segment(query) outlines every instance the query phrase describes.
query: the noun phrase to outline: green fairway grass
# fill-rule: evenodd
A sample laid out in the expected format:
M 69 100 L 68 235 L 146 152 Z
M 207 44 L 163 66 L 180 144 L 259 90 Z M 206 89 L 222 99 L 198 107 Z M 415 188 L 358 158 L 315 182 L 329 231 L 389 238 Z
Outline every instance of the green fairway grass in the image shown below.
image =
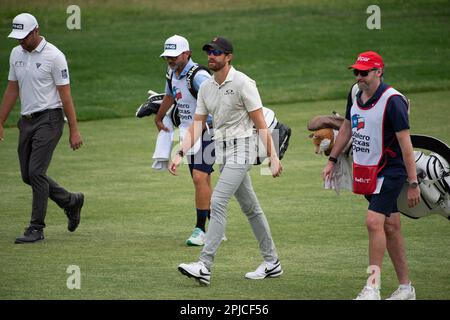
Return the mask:
M 18 41 L 6 38 L 10 30 L 11 19 L 21 11 L 32 11 L 40 23 L 41 33 L 64 52 L 68 59 L 75 103 L 81 120 L 130 116 L 144 99 L 149 88 L 161 92 L 164 88 L 165 63 L 160 57 L 165 39 L 174 34 L 181 34 L 189 39 L 194 58 L 197 62 L 206 64 L 206 57 L 200 48 L 215 35 L 223 35 L 232 40 L 235 47 L 234 65 L 257 81 L 264 101 L 269 104 L 341 98 L 347 94 L 350 71 L 346 67 L 353 63 L 360 51 L 377 50 L 386 61 L 386 76 L 400 90 L 407 93 L 450 89 L 450 37 L 450 7 L 447 0 L 424 1 L 380 1 L 381 15 L 381 30 L 370 30 L 366 28 L 367 8 L 373 2 L 356 0 L 338 1 L 295 1 L 291 0 L 275 1 L 228 1 L 218 5 L 212 1 L 170 1 L 156 0 L 150 1 L 136 0 L 129 4 L 115 0 L 96 2 L 86 0 L 78 2 L 81 12 L 81 30 L 67 30 L 66 25 L 68 3 L 43 0 L 5 0 L 0 3 L 0 34 L 1 44 L 0 93 L 6 85 L 8 59 L 10 50 Z M 12 125 L 19 114 L 17 107 L 7 125 Z
M 6 88 L 9 52 L 18 42 L 7 38 L 13 16 L 25 10 L 36 15 L 42 34 L 66 54 L 70 70 L 72 90 L 84 146 L 74 153 L 69 147 L 67 126 L 54 155 L 48 174 L 70 190 L 84 192 L 86 197 L 80 227 L 73 233 L 67 232 L 67 220 L 62 210 L 50 201 L 47 214 L 44 242 L 31 245 L 15 245 L 14 240 L 28 225 L 31 207 L 31 189 L 21 181 L 17 152 L 19 104 L 12 112 L 6 124 L 5 139 L 0 145 L 0 299 L 353 299 L 367 280 L 368 244 L 365 217 L 367 203 L 363 198 L 344 191 L 339 197 L 332 191 L 323 189 L 321 173 L 327 157 L 314 154 L 305 124 L 317 114 L 345 113 L 346 96 L 354 78 L 347 69 L 361 51 L 374 50 L 381 52 L 386 64 L 385 80 L 411 99 L 411 133 L 431 135 L 450 144 L 450 38 L 450 7 L 446 0 L 422 1 L 380 1 L 382 30 L 367 30 L 366 25 L 368 1 L 287 0 L 237 1 L 218 2 L 198 0 L 188 1 L 78 1 L 81 11 L 81 30 L 70 31 L 65 27 L 69 2 L 1 0 L 0 5 L 0 94 Z M 232 40 L 235 47 L 234 66 L 257 81 L 264 105 L 273 109 L 278 119 L 293 129 L 289 148 L 283 161 L 283 177 L 275 179 L 259 174 L 260 167 L 253 167 L 252 174 L 254 187 L 269 221 L 284 271 L 280 278 L 255 281 L 244 280 L 244 274 L 255 269 L 262 261 L 251 229 L 235 200 L 230 202 L 226 241 L 220 247 L 212 272 L 211 288 L 201 288 L 177 271 L 178 264 L 196 261 L 201 249 L 184 245 L 195 224 L 194 190 L 187 166 L 182 166 L 178 177 L 151 169 L 156 133 L 153 117 L 134 119 L 135 110 L 147 97 L 146 90 L 164 91 L 165 62 L 160 57 L 165 39 L 174 34 L 185 35 L 189 40 L 195 61 L 205 64 L 207 59 L 200 47 L 214 36 L 223 35 Z M 419 299 L 450 299 L 450 221 L 436 215 L 417 220 L 402 217 L 411 277 Z M 398 287 L 394 270 L 386 254 L 382 277 L 382 299 Z M 82 289 L 67 289 L 69 265 L 80 266 Z
M 345 100 L 333 100 L 323 102 L 309 102 L 275 106 L 277 117 L 294 129 L 290 146 L 283 161 L 284 167 L 283 177 L 276 179 L 259 174 L 259 167 L 255 166 L 252 171 L 254 186 L 271 226 L 284 271 L 280 278 L 261 281 L 245 280 L 243 274 L 254 269 L 261 261 L 256 241 L 247 222 L 234 199 L 230 203 L 226 234 L 229 239 L 220 247 L 212 273 L 211 288 L 201 288 L 193 281 L 181 275 L 177 270 L 178 263 L 196 261 L 201 248 L 185 246 L 184 242 L 194 226 L 193 186 L 186 166 L 180 167 L 180 176 L 174 177 L 167 172 L 156 172 L 150 168 L 156 133 L 152 118 L 137 119 L 133 118 L 84 122 L 79 125 L 86 144 L 74 153 L 68 146 L 67 128 L 54 156 L 49 175 L 71 190 L 84 192 L 86 196 L 80 227 L 73 233 L 67 232 L 67 221 L 61 209 L 50 201 L 46 221 L 45 242 L 31 245 L 14 245 L 14 240 L 28 223 L 32 191 L 21 182 L 16 152 L 17 128 L 7 129 L 1 148 L 0 188 L 1 200 L 0 231 L 0 299 L 351 299 L 359 292 L 367 277 L 367 234 L 364 223 L 367 204 L 363 198 L 344 191 L 339 197 L 332 191 L 322 189 L 321 172 L 327 158 L 314 154 L 305 123 L 316 114 L 328 114 L 331 110 L 344 111 Z M 411 277 L 416 287 L 418 299 L 449 299 L 450 221 L 436 215 L 416 220 L 402 217 Z M 450 142 L 449 122 L 440 115 L 441 102 L 450 99 L 450 92 L 417 93 L 409 96 L 414 107 L 411 112 L 412 132 L 431 135 Z M 393 268 L 386 254 L 382 280 L 382 296 L 386 297 L 397 285 Z M 79 265 L 81 273 L 81 290 L 69 290 L 66 286 L 68 265 Z

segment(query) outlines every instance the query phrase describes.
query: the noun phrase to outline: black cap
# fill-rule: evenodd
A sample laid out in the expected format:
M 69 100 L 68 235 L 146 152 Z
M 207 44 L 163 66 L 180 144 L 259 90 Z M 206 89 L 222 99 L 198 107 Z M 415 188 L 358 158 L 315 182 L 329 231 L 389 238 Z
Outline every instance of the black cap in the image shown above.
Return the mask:
M 233 52 L 233 47 L 231 43 L 227 39 L 220 37 L 216 37 L 212 39 L 212 41 L 207 44 L 204 45 L 202 49 L 204 51 L 209 50 L 207 49 L 211 48 L 223 51 L 223 52 L 228 54 Z

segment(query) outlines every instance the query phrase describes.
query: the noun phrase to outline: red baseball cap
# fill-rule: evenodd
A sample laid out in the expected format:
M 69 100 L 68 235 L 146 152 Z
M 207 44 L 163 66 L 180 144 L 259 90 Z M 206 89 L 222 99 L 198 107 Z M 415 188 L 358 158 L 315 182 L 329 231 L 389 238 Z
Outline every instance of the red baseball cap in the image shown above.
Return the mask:
M 356 64 L 354 64 L 348 67 L 351 68 L 361 70 L 368 70 L 376 68 L 384 68 L 384 64 L 381 56 L 375 52 L 371 51 L 360 53 L 355 63 Z

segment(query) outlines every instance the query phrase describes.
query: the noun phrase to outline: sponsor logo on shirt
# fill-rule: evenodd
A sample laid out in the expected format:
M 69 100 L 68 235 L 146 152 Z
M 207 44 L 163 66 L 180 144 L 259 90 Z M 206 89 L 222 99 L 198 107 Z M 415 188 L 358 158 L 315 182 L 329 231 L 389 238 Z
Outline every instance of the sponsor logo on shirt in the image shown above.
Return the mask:
M 38 69 L 41 65 L 41 63 L 36 63 L 36 68 Z
M 15 67 L 25 67 L 25 62 L 20 60 L 16 61 L 15 60 L 15 64 L 14 62 Z
M 231 89 L 227 89 L 224 94 L 225 95 L 234 95 L 235 94 L 233 90 Z
M 183 98 L 182 95 L 181 90 L 178 88 L 174 86 L 173 89 L 173 91 L 175 95 L 175 99 L 178 101 L 182 99 Z
M 61 75 L 62 79 L 66 79 L 68 78 L 68 74 L 67 69 L 63 69 L 62 71 L 61 69 Z

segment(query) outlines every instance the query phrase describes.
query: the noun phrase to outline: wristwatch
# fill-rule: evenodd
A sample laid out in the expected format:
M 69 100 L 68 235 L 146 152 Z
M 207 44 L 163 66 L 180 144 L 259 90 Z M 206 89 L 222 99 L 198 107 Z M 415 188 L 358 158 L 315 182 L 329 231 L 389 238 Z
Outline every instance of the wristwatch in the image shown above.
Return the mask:
M 417 188 L 419 184 L 418 183 L 417 181 L 408 181 L 408 184 L 410 188 Z

